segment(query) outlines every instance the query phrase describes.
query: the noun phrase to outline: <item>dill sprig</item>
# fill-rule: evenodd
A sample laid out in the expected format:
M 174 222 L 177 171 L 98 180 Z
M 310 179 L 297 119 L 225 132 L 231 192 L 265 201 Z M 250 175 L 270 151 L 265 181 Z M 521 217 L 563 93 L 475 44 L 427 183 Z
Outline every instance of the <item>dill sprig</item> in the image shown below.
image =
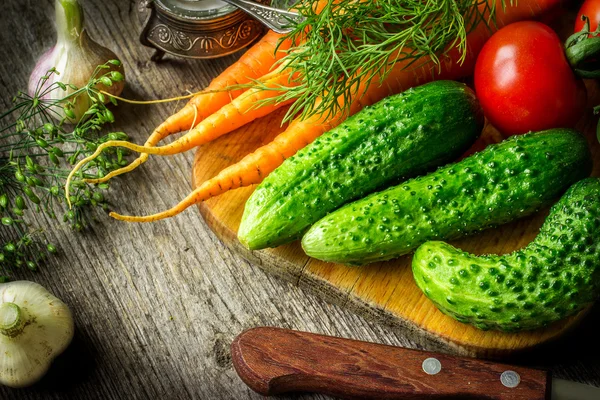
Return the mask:
M 259 82 L 254 82 L 254 87 L 284 92 L 267 101 L 276 103 L 291 99 L 297 99 L 286 115 L 286 121 L 298 117 L 305 119 L 318 113 L 327 118 L 345 111 L 357 93 L 360 85 L 368 85 L 375 80 L 382 82 L 397 63 L 402 62 L 404 68 L 422 67 L 425 62 L 440 66 L 440 60 L 451 48 L 457 48 L 461 56 L 457 62 L 462 63 L 467 55 L 467 34 L 481 22 L 489 25 L 494 23 L 496 2 L 485 0 L 414 0 L 392 1 L 331 0 L 320 10 L 315 9 L 315 1 L 301 0 L 294 7 L 306 18 L 284 37 L 295 44 L 280 62 L 281 66 L 287 68 L 293 73 L 288 86 L 270 87 Z
M 24 267 L 35 270 L 46 255 L 57 251 L 54 245 L 44 241 L 43 229 L 31 226 L 26 222 L 27 210 L 45 213 L 49 218 L 56 219 L 61 212 L 62 220 L 75 230 L 82 230 L 90 220 L 89 211 L 96 206 L 106 210 L 108 206 L 102 191 L 108 188 L 107 184 L 93 186 L 80 182 L 75 184 L 71 195 L 72 211 L 61 207 L 65 197 L 64 184 L 73 164 L 80 155 L 88 155 L 94 152 L 98 145 L 109 140 L 127 140 L 127 135 L 117 132 L 101 135 L 104 125 L 114 122 L 114 116 L 104 103 L 106 97 L 98 90 L 98 85 L 109 86 L 124 79 L 123 75 L 110 69 L 121 64 L 117 59 L 98 67 L 85 86 L 80 88 L 59 82 L 47 84 L 57 72 L 54 68 L 41 78 L 33 95 L 20 92 L 12 99 L 13 107 L 0 115 L 0 222 L 0 282 L 6 279 L 9 270 Z M 126 150 L 117 148 L 106 151 L 80 173 L 85 177 L 98 178 L 128 163 L 125 158 Z M 77 101 L 88 101 L 91 105 L 84 118 L 76 126 L 69 125 L 69 118 L 75 118 L 73 109 Z M 59 99 L 45 100 L 52 91 L 64 91 L 68 88 L 72 89 L 70 93 Z M 60 114 L 66 115 L 61 119 L 56 120 Z M 115 105 L 117 100 L 109 98 Z

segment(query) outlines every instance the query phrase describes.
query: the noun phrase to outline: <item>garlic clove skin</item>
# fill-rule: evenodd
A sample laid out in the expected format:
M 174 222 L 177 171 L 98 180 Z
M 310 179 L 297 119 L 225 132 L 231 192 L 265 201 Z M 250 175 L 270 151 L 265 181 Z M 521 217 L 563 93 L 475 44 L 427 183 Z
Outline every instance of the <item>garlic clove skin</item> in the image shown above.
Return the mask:
M 66 304 L 54 296 L 39 284 L 27 281 L 17 281 L 0 284 L 0 384 L 15 388 L 26 387 L 38 381 L 46 373 L 55 357 L 62 353 L 69 346 L 74 334 L 74 323 L 71 311 Z M 14 324 L 15 317 L 17 308 L 20 312 L 20 319 Z M 7 324 L 12 328 L 7 330 L 2 330 Z
M 39 59 L 30 77 L 28 85 L 28 94 L 32 96 L 43 93 L 44 89 L 58 81 L 67 84 L 71 84 L 79 88 L 84 87 L 90 80 L 98 66 L 105 64 L 108 60 L 118 59 L 115 53 L 94 41 L 87 32 L 84 26 L 83 11 L 77 0 L 55 0 L 57 37 L 57 43 Z M 66 120 L 74 124 L 79 122 L 91 105 L 88 95 L 80 95 L 74 102 L 74 108 L 75 118 Z M 75 91 L 68 87 L 64 91 L 59 88 L 39 98 L 49 101 L 61 99 Z M 97 88 L 118 96 L 122 92 L 125 82 L 114 82 L 112 86 L 96 85 Z M 56 113 L 51 113 L 58 121 L 67 118 L 61 105 L 53 108 Z M 59 74 L 52 74 L 42 87 L 38 87 L 40 78 L 46 75 L 51 68 L 55 68 Z M 97 77 L 114 70 L 124 73 L 122 65 L 101 70 Z M 105 101 L 109 101 L 108 97 Z

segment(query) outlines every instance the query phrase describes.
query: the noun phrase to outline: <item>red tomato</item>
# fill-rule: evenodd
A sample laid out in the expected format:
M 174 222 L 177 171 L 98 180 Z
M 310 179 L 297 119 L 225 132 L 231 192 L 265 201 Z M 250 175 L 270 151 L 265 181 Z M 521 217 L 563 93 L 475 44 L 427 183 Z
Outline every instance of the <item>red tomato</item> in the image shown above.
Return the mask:
M 508 25 L 494 34 L 484 46 L 476 62 L 474 80 L 476 92 L 486 116 L 494 126 L 504 133 L 509 135 L 560 127 L 573 127 L 584 111 L 586 100 L 586 91 L 582 81 L 575 76 L 566 58 L 561 41 L 553 30 L 540 22 L 525 21 Z
M 583 15 L 587 16 L 590 20 L 590 31 L 594 31 L 597 29 L 600 18 L 600 0 L 586 0 L 582 5 L 580 9 L 575 23 L 575 27 L 574 32 L 580 32 L 584 27 L 584 22 L 581 17 Z

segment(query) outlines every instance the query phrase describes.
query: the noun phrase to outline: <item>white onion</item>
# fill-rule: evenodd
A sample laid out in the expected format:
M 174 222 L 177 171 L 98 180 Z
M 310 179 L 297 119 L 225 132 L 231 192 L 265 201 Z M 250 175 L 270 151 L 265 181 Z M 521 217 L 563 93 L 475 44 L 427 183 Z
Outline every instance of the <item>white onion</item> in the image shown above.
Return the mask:
M 44 89 L 57 81 L 80 88 L 86 85 L 92 77 L 97 67 L 106 63 L 110 60 L 118 59 L 114 52 L 100 45 L 89 36 L 84 26 L 83 10 L 77 0 L 55 0 L 57 43 L 41 57 L 33 70 L 29 80 L 28 93 L 32 96 L 43 93 Z M 78 96 L 72 110 L 76 117 L 68 121 L 73 123 L 79 122 L 91 105 L 88 95 Z M 64 91 L 58 88 L 39 98 L 45 100 L 60 100 L 75 90 L 68 87 Z M 124 81 L 115 82 L 109 88 L 99 84 L 97 87 L 114 95 L 118 95 L 123 91 Z M 38 88 L 41 77 L 45 76 L 52 67 L 60 74 L 52 74 L 42 87 Z M 60 107 L 55 107 L 56 113 L 55 117 L 59 120 L 65 118 L 64 110 Z M 111 66 L 111 69 L 123 73 L 121 66 Z M 111 70 L 102 70 L 101 75 Z

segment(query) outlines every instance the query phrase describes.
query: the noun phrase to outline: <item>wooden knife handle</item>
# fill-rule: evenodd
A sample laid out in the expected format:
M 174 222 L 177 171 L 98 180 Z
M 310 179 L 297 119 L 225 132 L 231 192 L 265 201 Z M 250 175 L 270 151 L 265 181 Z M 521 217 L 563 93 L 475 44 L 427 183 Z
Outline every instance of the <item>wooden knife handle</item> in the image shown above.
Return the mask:
M 533 400 L 550 398 L 550 372 L 506 365 L 475 359 L 457 357 L 353 340 L 269 327 L 259 327 L 242 332 L 233 342 L 231 347 L 233 364 L 241 379 L 253 390 L 264 395 L 273 395 L 289 392 L 315 392 L 350 399 L 451 399 L 482 399 Z M 510 386 L 516 382 L 516 372 L 521 380 L 515 387 L 506 387 L 502 380 Z

